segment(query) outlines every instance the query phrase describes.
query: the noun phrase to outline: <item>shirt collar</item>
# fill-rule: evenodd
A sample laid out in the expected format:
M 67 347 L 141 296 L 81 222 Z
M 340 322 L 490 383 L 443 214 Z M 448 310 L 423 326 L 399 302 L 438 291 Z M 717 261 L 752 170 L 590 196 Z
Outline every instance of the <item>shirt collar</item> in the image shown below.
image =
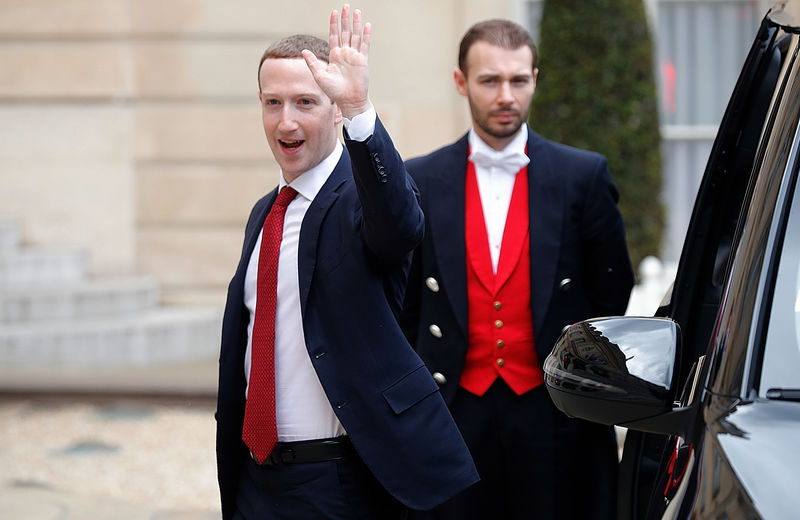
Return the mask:
M 526 123 L 523 123 L 520 128 L 517 134 L 505 148 L 498 152 L 516 152 L 525 154 L 528 138 L 528 128 Z M 481 139 L 475 131 L 473 126 L 471 127 L 468 136 L 468 140 L 471 151 L 481 150 L 491 153 L 497 152 Z
M 338 140 L 336 145 L 331 153 L 317 165 L 309 170 L 301 174 L 290 184 L 286 182 L 281 171 L 279 183 L 279 188 L 289 185 L 296 190 L 298 194 L 311 201 L 313 200 L 337 165 L 343 152 L 343 145 Z

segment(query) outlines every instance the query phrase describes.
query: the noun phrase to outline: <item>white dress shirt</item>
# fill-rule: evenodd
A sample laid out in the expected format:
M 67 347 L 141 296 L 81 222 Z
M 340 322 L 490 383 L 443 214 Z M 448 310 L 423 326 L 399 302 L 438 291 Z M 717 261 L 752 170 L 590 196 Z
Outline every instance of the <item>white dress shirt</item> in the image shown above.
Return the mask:
M 527 125 L 523 124 L 514 139 L 501 151 L 494 150 L 481 139 L 474 130 L 470 129 L 468 140 L 470 148 L 470 159 L 474 165 L 487 232 L 493 269 L 496 274 L 500 255 L 504 231 L 517 172 L 530 161 L 525 153 L 528 135 Z
M 333 152 L 314 168 L 298 176 L 290 185 L 299 193 L 286 209 L 278 264 L 275 353 L 276 420 L 279 441 L 291 441 L 328 438 L 342 435 L 346 432 L 332 409 L 310 360 L 305 341 L 300 302 L 298 272 L 298 249 L 300 229 L 306 212 L 313 200 L 336 166 L 343 152 L 343 146 L 338 142 Z M 252 350 L 252 336 L 257 294 L 257 273 L 262 237 L 260 232 L 247 267 L 244 286 L 244 303 L 250 313 L 244 368 L 246 378 L 249 384 Z M 352 139 L 363 141 L 374 132 L 375 110 L 371 109 L 344 123 Z M 281 172 L 280 188 L 287 185 Z

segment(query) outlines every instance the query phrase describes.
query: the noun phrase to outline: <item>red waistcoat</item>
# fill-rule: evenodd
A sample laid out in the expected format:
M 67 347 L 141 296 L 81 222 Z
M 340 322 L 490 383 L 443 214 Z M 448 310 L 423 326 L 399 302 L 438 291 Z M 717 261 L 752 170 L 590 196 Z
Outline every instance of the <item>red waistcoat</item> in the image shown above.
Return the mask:
M 466 181 L 466 207 L 465 226 L 468 304 L 468 331 L 469 341 L 465 363 L 459 385 L 475 395 L 483 395 L 497 378 L 501 378 L 518 396 L 543 383 L 543 375 L 535 349 L 530 296 L 530 235 L 527 167 L 523 167 L 516 177 L 503 236 L 497 271 L 493 270 L 486 227 L 474 165 L 468 161 Z

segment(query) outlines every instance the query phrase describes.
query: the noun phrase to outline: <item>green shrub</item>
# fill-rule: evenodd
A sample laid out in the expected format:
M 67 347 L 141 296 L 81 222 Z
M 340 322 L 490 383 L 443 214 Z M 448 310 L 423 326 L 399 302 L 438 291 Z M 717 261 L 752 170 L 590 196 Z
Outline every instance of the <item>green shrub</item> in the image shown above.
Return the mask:
M 660 198 L 661 178 L 660 142 L 652 44 L 643 2 L 639 0 L 583 0 L 576 2 L 561 0 L 544 0 L 542 16 L 539 49 L 539 77 L 530 116 L 530 126 L 545 137 L 574 146 L 599 152 L 607 157 L 611 174 L 620 192 L 620 209 L 625 221 L 628 244 L 635 268 L 646 255 L 659 255 L 664 223 L 664 212 Z

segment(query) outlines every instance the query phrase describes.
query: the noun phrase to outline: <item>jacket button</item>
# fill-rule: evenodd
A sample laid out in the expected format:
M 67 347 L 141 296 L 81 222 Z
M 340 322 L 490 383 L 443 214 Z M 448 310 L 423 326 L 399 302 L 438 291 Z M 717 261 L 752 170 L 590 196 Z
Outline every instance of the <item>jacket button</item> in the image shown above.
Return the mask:
M 426 286 L 433 292 L 435 293 L 439 291 L 439 286 L 438 282 L 435 278 L 431 277 L 427 277 L 425 281 Z
M 572 288 L 573 282 L 570 278 L 564 278 L 559 284 L 559 288 L 562 292 L 566 292 L 570 290 Z
M 443 334 L 441 330 L 438 325 L 434 324 L 429 325 L 429 330 L 432 335 L 437 338 L 441 338 Z
M 442 385 L 446 384 L 447 380 L 445 376 L 441 373 L 440 372 L 436 372 L 432 374 L 432 376 L 434 380 L 437 384 Z

